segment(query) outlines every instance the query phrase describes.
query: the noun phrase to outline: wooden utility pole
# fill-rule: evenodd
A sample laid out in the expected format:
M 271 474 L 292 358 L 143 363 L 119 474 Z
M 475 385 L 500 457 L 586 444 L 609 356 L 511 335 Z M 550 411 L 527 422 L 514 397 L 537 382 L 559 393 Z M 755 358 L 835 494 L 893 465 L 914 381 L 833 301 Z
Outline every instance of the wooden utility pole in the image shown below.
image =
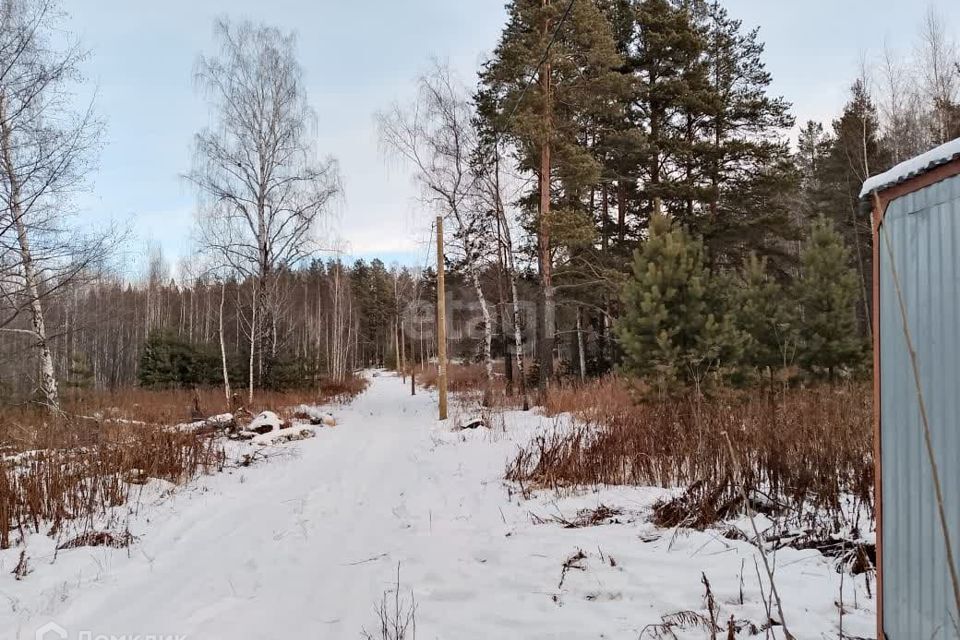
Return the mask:
M 444 270 L 443 229 L 442 216 L 438 215 L 436 219 L 437 251 L 437 334 L 438 346 L 437 350 L 438 362 L 438 370 L 437 383 L 439 395 L 439 418 L 443 420 L 447 419 L 447 369 L 446 336 L 445 291 Z

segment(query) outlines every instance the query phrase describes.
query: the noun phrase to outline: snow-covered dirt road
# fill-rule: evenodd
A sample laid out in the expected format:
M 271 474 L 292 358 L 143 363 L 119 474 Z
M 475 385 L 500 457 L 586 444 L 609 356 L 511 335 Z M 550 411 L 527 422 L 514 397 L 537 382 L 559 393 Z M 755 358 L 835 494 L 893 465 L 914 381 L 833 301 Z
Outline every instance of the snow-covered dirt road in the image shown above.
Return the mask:
M 54 542 L 39 535 L 27 539 L 32 574 L 17 582 L 11 574 L 20 550 L 0 552 L 0 638 L 34 638 L 36 629 L 52 621 L 58 625 L 46 638 L 103 636 L 178 636 L 191 640 L 225 639 L 360 638 L 363 629 L 378 630 L 374 606 L 394 584 L 399 564 L 402 592 L 416 596 L 418 639 L 624 638 L 654 637 L 648 625 L 662 622 L 664 615 L 690 610 L 705 614 L 703 575 L 710 581 L 725 626 L 728 617 L 762 624 L 766 619 L 751 546 L 710 532 L 663 532 L 645 521 L 650 505 L 663 491 L 651 489 L 609 489 L 561 499 L 546 495 L 524 501 L 501 482 L 506 459 L 536 430 L 552 428 L 555 421 L 530 414 L 507 413 L 505 430 L 452 433 L 435 421 L 433 398 L 422 390 L 415 398 L 398 378 L 383 374 L 350 406 L 334 409 L 339 426 L 320 430 L 316 438 L 278 446 L 269 460 L 201 480 L 170 495 L 154 492 L 140 501 L 129 528 L 140 539 L 129 549 L 84 548 L 53 554 Z M 777 557 L 777 580 L 792 630 L 798 638 L 837 638 L 842 578 L 819 553 L 786 550 Z M 843 582 L 844 632 L 851 636 L 872 636 L 873 600 L 868 598 L 863 576 Z M 540 521 L 562 513 L 564 518 L 601 503 L 624 510 L 619 523 L 574 529 Z M 678 637 L 706 638 L 704 629 L 674 629 Z M 563 563 L 582 550 L 583 555 L 564 572 Z

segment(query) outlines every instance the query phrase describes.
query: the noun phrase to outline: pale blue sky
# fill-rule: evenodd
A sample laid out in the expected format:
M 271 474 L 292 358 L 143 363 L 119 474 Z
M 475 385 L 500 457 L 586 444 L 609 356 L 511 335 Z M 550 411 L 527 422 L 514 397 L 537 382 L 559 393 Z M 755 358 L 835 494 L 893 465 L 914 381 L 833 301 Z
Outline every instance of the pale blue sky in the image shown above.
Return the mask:
M 318 115 L 320 150 L 339 158 L 346 194 L 326 235 L 347 241 L 351 254 L 417 264 L 423 262 L 428 214 L 419 211 L 408 174 L 395 163 L 386 162 L 378 149 L 373 112 L 411 94 L 413 81 L 432 56 L 448 59 L 470 85 L 480 61 L 494 47 L 505 16 L 502 0 L 407 0 L 400 2 L 365 0 L 176 0 L 145 2 L 128 0 L 69 0 L 70 26 L 93 52 L 84 72 L 98 87 L 98 109 L 108 122 L 106 142 L 90 193 L 81 199 L 84 219 L 129 221 L 135 233 L 130 264 L 134 268 L 146 240 L 158 241 L 171 261 L 189 252 L 195 196 L 179 176 L 189 168 L 192 135 L 207 122 L 207 109 L 194 90 L 191 71 L 199 51 L 212 52 L 212 20 L 219 15 L 265 21 L 298 33 L 300 59 L 305 70 L 310 100 Z M 862 50 L 876 56 L 886 38 L 894 48 L 910 53 L 926 4 L 906 0 L 726 0 L 729 11 L 749 25 L 760 26 L 775 90 L 792 102 L 798 120 L 832 118 L 844 102 L 846 89 L 857 70 Z M 960 39 L 960 0 L 933 1 Z

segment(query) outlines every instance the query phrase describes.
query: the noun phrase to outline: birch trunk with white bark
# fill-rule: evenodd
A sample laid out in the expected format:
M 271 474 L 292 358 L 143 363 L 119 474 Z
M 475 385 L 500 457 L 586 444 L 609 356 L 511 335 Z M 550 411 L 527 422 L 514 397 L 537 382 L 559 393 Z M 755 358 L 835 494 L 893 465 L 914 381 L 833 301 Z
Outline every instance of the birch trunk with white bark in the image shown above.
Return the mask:
M 522 325 L 522 317 L 517 285 L 517 271 L 511 232 L 501 194 L 500 173 L 499 165 L 500 159 L 499 148 L 494 149 L 494 172 L 491 186 L 494 209 L 498 217 L 498 240 L 502 245 L 505 258 L 510 289 L 513 323 L 515 361 L 520 392 L 522 398 L 524 411 L 529 410 L 529 403 L 526 385 L 526 373 L 524 369 Z
M 44 402 L 51 411 L 58 411 L 60 407 L 59 395 L 53 359 L 48 340 L 43 307 L 40 296 L 37 275 L 23 212 L 20 191 L 21 179 L 12 158 L 12 137 L 10 127 L 7 121 L 5 97 L 0 96 L 0 145 L 2 149 L 3 170 L 9 186 L 9 211 L 17 236 L 19 255 L 24 283 L 24 293 L 27 297 L 36 349 L 40 367 L 39 389 Z
M 225 282 L 221 282 L 221 291 L 218 326 L 219 330 L 219 337 L 221 356 L 225 398 L 229 407 L 231 400 L 231 393 L 225 343 L 223 318 L 224 314 L 225 294 Z
M 489 406 L 491 399 L 493 372 L 492 345 L 492 323 L 491 316 L 481 284 L 478 270 L 472 261 L 468 261 L 468 268 L 484 321 L 484 338 L 483 345 L 484 367 L 486 379 L 483 397 L 483 406 Z
M 255 291 L 252 300 L 252 307 L 250 329 L 250 346 L 248 380 L 248 403 L 252 405 L 254 397 L 254 376 L 255 350 L 257 342 L 257 310 L 259 298 L 259 291 Z

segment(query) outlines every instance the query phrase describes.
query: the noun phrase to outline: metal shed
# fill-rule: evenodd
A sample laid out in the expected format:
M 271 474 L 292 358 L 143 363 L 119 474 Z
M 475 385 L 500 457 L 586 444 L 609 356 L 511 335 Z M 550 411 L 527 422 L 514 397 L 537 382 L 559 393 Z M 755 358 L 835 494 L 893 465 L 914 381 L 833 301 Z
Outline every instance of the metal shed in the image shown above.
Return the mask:
M 873 215 L 873 272 L 874 410 L 877 525 L 878 638 L 960 639 L 956 558 L 960 557 L 960 394 L 960 138 L 866 181 L 861 192 Z

